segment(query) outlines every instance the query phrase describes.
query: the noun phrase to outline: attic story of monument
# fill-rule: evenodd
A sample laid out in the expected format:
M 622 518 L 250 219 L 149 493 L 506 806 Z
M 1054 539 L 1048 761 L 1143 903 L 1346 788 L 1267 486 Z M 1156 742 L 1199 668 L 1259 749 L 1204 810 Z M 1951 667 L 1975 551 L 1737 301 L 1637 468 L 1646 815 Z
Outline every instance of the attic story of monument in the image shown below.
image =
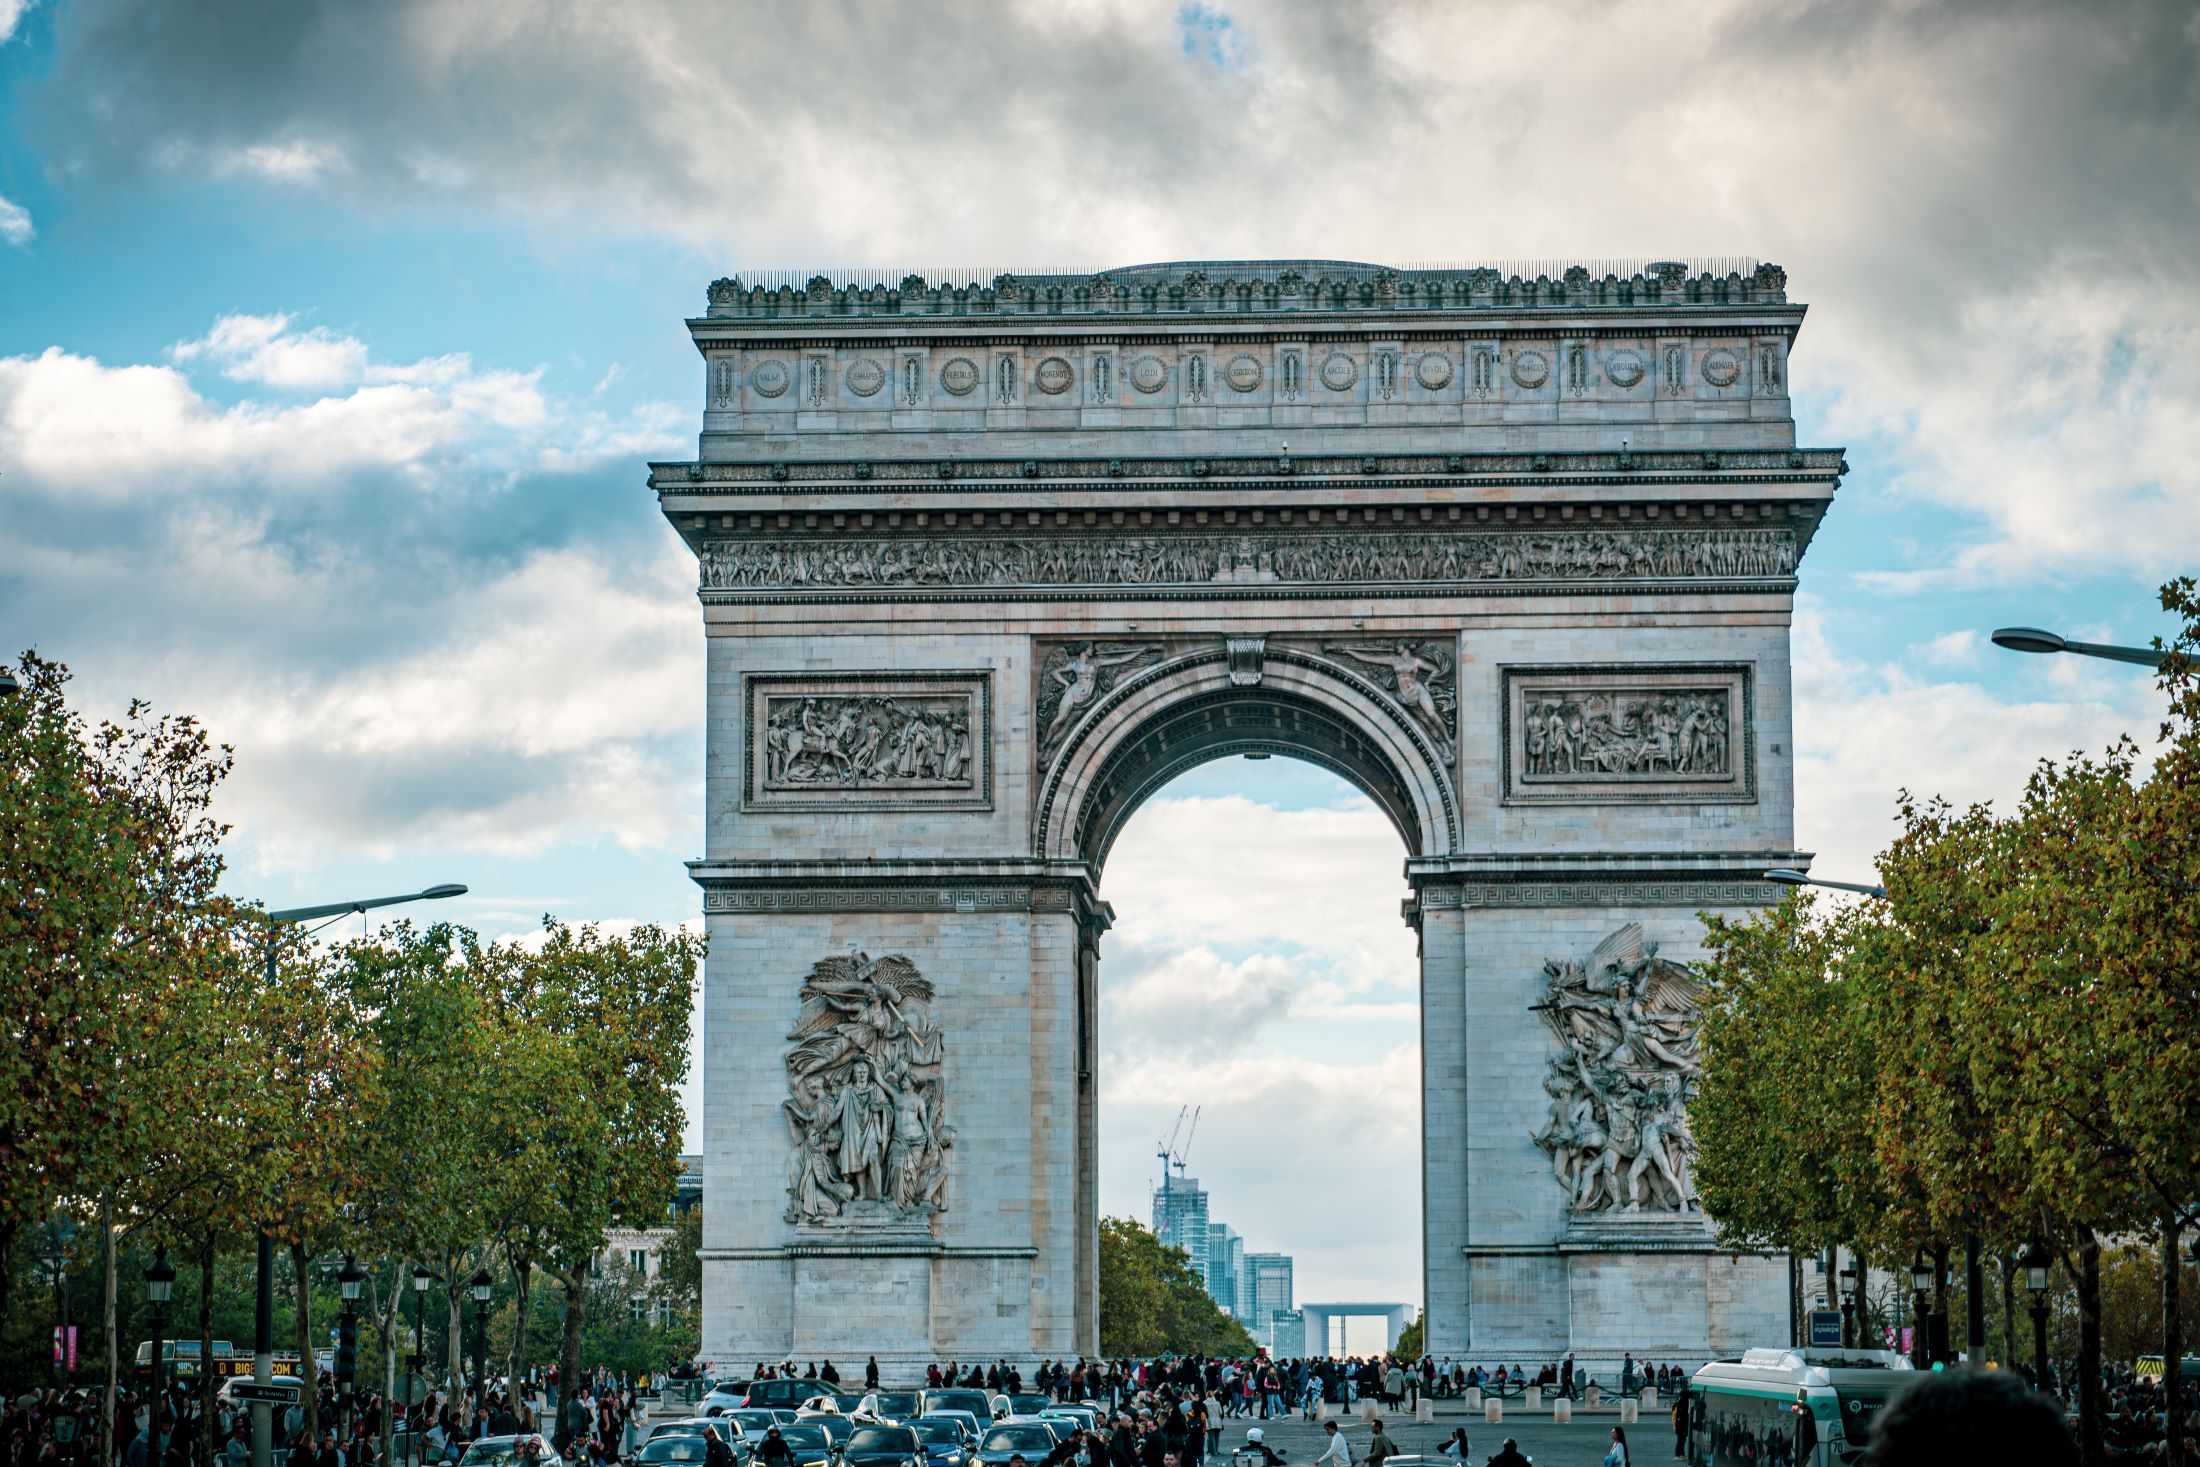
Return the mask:
M 706 975 L 704 1355 L 721 1361 L 878 1353 L 882 1361 L 1089 1353 L 1097 1347 L 1097 1016 L 1107 850 L 1141 800 L 1199 762 L 1254 751 L 1307 758 L 1364 788 L 1397 827 L 1422 970 L 1423 1281 L 1430 1349 L 1456 1355 L 1688 1358 L 1785 1337 L 1785 1270 L 1777 1260 L 1718 1253 L 1690 1181 L 1697 912 L 1769 901 L 1762 871 L 1809 860 L 1793 848 L 1789 627 L 1798 568 L 1846 466 L 1840 452 L 1795 443 L 1787 366 L 1804 313 L 1778 267 L 1741 260 L 1405 270 L 1332 261 L 1186 263 L 1084 272 L 746 272 L 715 282 L 689 330 L 701 355 L 702 430 L 695 459 L 650 467 L 663 513 L 695 553 L 708 671 L 707 848 L 693 866 L 712 940 Z

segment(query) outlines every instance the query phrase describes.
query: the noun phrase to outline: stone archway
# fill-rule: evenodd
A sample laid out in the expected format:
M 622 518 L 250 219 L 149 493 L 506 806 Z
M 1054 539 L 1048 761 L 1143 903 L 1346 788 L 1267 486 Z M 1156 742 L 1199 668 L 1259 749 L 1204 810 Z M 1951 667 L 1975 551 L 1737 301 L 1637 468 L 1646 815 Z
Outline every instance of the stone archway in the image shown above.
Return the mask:
M 878 1356 L 891 1372 L 926 1359 L 1067 1356 L 1096 1349 L 1093 1009 L 1102 863 L 1129 812 L 1175 773 L 1228 752 L 1291 753 L 1363 788 L 1399 829 L 1421 955 L 1426 1339 L 1439 1356 L 1695 1359 L 1784 1334 L 1779 1266 L 1717 1253 L 1672 1140 L 1687 1082 L 1686 973 L 1699 911 L 1763 903 L 1765 868 L 1794 864 L 1787 637 L 1798 561 L 1845 468 L 1839 451 L 1796 446 L 1785 367 L 1802 315 L 1777 267 L 1573 269 L 1535 280 L 1321 261 L 1233 262 L 1041 277 L 721 279 L 689 328 L 703 360 L 704 426 L 695 460 L 651 466 L 664 514 L 695 552 L 708 657 L 706 920 L 704 1355 L 731 1368 L 761 1359 Z

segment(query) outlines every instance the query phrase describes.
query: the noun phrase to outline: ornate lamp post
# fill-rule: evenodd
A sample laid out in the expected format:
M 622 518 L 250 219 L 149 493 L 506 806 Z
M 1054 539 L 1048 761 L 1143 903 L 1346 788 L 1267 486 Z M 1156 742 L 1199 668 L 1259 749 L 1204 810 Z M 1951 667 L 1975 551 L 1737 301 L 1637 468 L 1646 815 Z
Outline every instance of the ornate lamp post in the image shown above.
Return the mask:
M 2047 1333 L 2048 1295 L 2052 1257 L 2044 1242 L 2035 1238 L 2027 1248 L 2021 1259 L 2034 1337 L 2036 1385 L 2042 1392 L 2050 1390 Z
M 166 1258 L 165 1247 L 157 1250 L 154 1262 L 144 1270 L 147 1299 L 152 1308 L 152 1333 L 151 1350 L 152 1390 L 148 1429 L 148 1467 L 159 1467 L 164 1460 L 164 1450 L 161 1430 L 166 1384 L 163 1338 L 168 1304 L 171 1300 L 175 1271 Z
M 338 1277 L 342 1309 L 339 1320 L 338 1339 L 335 1361 L 342 1440 L 348 1445 L 350 1439 L 357 1363 L 356 1357 L 358 1324 L 357 1305 L 366 1274 L 351 1254 L 346 1252 Z
M 413 1373 L 424 1387 L 427 1356 L 425 1337 L 425 1309 L 427 1292 L 435 1277 L 424 1265 L 416 1265 L 412 1272 L 411 1280 L 416 1302 L 415 1335 L 416 1351 L 413 1362 Z M 408 1415 L 408 1461 L 416 1460 L 415 1444 L 418 1434 L 410 1417 L 419 1403 L 409 1400 L 406 1404 Z M 408 1386 L 407 1395 L 413 1393 Z
M 1910 1271 L 1910 1281 L 1913 1293 L 1913 1314 L 1914 1328 L 1911 1354 L 1913 1367 L 1923 1370 L 1929 1362 L 1926 1344 L 1927 1326 L 1927 1296 L 1934 1284 L 1934 1271 L 1924 1258 L 1921 1251 L 1914 1255 Z
M 1864 1323 L 1858 1312 L 1854 1293 L 1857 1276 L 1857 1268 L 1853 1260 L 1838 1270 L 1838 1277 L 1841 1282 L 1837 1290 L 1843 1322 L 1843 1348 L 1860 1348 Z
M 470 1280 L 469 1289 L 475 1304 L 475 1342 L 474 1359 L 475 1390 L 478 1398 L 486 1398 L 487 1384 L 485 1367 L 486 1345 L 486 1312 L 493 1290 L 493 1279 L 484 1266 Z

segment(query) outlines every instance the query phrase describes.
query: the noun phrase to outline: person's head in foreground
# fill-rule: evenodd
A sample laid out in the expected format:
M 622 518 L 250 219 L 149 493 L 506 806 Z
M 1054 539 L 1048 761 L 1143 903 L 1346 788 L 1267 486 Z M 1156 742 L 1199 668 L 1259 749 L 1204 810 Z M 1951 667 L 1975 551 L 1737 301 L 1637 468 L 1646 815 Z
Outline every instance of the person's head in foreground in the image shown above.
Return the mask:
M 1873 1424 L 1863 1467 L 1935 1467 L 1960 1462 L 2024 1464 L 2028 1467 L 2078 1467 L 2079 1455 L 2060 1406 L 2030 1388 L 2013 1372 L 1958 1369 L 1921 1376 L 1893 1396 Z

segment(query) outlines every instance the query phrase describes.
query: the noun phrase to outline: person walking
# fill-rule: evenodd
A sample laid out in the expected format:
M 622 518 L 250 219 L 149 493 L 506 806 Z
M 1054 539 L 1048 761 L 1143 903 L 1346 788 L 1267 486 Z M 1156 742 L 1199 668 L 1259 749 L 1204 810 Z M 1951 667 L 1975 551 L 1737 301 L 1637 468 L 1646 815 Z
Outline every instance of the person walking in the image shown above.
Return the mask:
M 1611 1431 L 1611 1443 L 1602 1461 L 1602 1467 L 1631 1467 L 1631 1463 L 1624 1428 L 1615 1426 Z
M 1671 1419 L 1674 1435 L 1674 1456 L 1678 1458 L 1686 1457 L 1691 1409 L 1690 1392 L 1684 1380 L 1677 1389 L 1671 1412 Z
M 1368 1449 L 1362 1460 L 1368 1467 L 1383 1467 L 1389 1458 L 1400 1453 L 1394 1439 L 1387 1436 L 1381 1418 L 1376 1418 L 1370 1422 L 1370 1440 Z
M 1324 1423 L 1325 1445 L 1323 1453 L 1315 1460 L 1313 1467 L 1351 1467 L 1352 1458 L 1347 1440 L 1337 1421 L 1332 1420 Z
M 1506 1438 L 1502 1444 L 1501 1450 L 1489 1459 L 1488 1467 L 1531 1467 L 1531 1459 L 1520 1452 L 1516 1438 Z

